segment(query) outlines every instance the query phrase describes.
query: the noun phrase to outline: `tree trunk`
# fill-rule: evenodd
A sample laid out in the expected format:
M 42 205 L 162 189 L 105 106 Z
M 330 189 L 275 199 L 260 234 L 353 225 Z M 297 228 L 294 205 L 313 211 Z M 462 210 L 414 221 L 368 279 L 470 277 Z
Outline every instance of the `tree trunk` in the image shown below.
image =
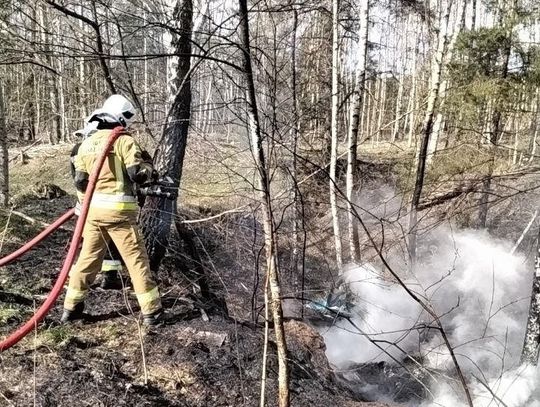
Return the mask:
M 366 87 L 367 92 L 364 104 L 366 105 L 365 112 L 364 121 L 363 119 L 364 126 L 363 128 L 364 140 L 368 140 L 371 136 L 371 113 L 372 105 L 374 104 L 374 100 L 373 96 L 375 91 L 376 78 L 373 80 L 367 80 Z
M 265 239 L 265 245 L 267 264 L 267 273 L 271 298 L 270 303 L 274 324 L 278 357 L 278 391 L 279 407 L 289 407 L 289 378 L 287 360 L 287 347 L 283 322 L 283 318 L 279 280 L 279 271 L 277 239 L 275 228 L 270 187 L 270 182 L 266 166 L 266 160 L 262 142 L 253 73 L 251 61 L 248 10 L 246 0 L 239 0 L 241 49 L 243 57 L 244 78 L 246 85 L 246 95 L 248 119 L 248 129 L 251 141 L 250 146 L 255 162 L 257 170 Z
M 521 357 L 521 362 L 530 364 L 536 366 L 538 361 L 538 357 L 540 346 L 540 232 L 537 239 L 537 252 L 535 258 L 532 290 L 531 299 L 524 342 Z
M 6 113 L 4 99 L 4 85 L 0 80 L 0 204 L 5 207 L 8 205 L 9 197 L 9 168 L 8 163 L 9 161 L 7 143 L 8 140 L 6 124 Z
M 409 114 L 408 115 L 408 122 L 409 126 L 408 131 L 408 147 L 411 148 L 413 144 L 413 138 L 415 130 L 416 124 L 416 114 L 418 105 L 417 102 L 417 79 L 418 73 L 416 72 L 417 68 L 417 61 L 419 50 L 417 44 L 413 53 L 412 72 L 411 70 L 412 80 L 411 89 L 408 107 Z
M 441 15 L 438 34 L 437 48 L 433 56 L 431 64 L 430 83 L 428 102 L 421 134 L 421 142 L 418 154 L 415 185 L 412 198 L 409 217 L 409 236 L 408 243 L 409 254 L 411 265 L 415 263 L 416 259 L 417 235 L 417 213 L 423 187 L 425 173 L 427 152 L 429 141 L 433 128 L 436 104 L 438 99 L 439 91 L 441 83 L 441 75 L 443 67 L 444 51 L 446 47 L 447 37 L 446 33 L 450 16 L 451 2 L 447 7 L 443 15 Z
M 348 216 L 348 226 L 350 257 L 352 262 L 358 262 L 360 258 L 360 254 L 357 219 L 352 208 L 354 198 L 353 194 L 356 182 L 358 137 L 360 116 L 365 91 L 368 36 L 369 4 L 368 0 L 361 1 L 360 21 L 361 27 L 360 26 L 358 49 L 358 58 L 355 76 L 355 86 L 352 93 L 350 111 L 350 119 L 348 137 L 347 171 L 346 182 L 346 189 Z
M 535 98 L 536 104 L 533 117 L 533 133 L 531 144 L 531 149 L 530 154 L 529 163 L 533 161 L 536 153 L 538 136 L 540 132 L 540 121 L 539 117 L 540 111 L 540 88 L 536 88 Z
M 369 134 L 371 138 L 371 145 L 375 146 L 377 140 L 378 134 L 377 127 L 377 112 L 378 114 L 377 106 L 380 101 L 380 98 L 382 82 L 381 74 L 376 74 L 373 83 L 372 95 L 371 104 L 371 113 Z
M 471 29 L 472 31 L 476 30 L 477 20 L 477 0 L 472 0 L 472 4 L 471 21 Z
M 330 198 L 336 257 L 336 265 L 340 274 L 342 271 L 342 248 L 340 227 L 339 220 L 339 212 L 337 200 L 337 166 L 338 144 L 338 119 L 339 97 L 338 79 L 339 71 L 339 21 L 338 17 L 339 11 L 339 0 L 333 0 L 333 13 L 332 30 L 333 34 L 332 45 L 332 75 L 331 120 L 331 146 L 330 169 Z
M 58 99 L 57 78 L 52 77 L 53 73 L 47 72 L 46 87 L 48 91 L 48 96 L 50 107 L 50 117 L 52 117 L 52 130 L 49 128 L 49 143 L 54 144 L 61 140 L 60 127 L 60 118 L 58 110 Z M 47 6 L 41 6 L 39 15 L 40 17 L 40 27 L 41 41 L 43 45 L 43 48 L 47 55 L 46 60 L 49 65 L 52 66 L 54 62 L 53 58 L 51 54 L 50 39 L 46 31 L 50 24 Z
M 178 0 L 173 12 L 173 18 L 175 33 L 172 37 L 171 45 L 176 56 L 169 58 L 176 60 L 170 65 L 175 67 L 168 82 L 168 93 L 171 105 L 162 136 L 154 157 L 156 168 L 160 175 L 170 177 L 173 181 L 174 188 L 178 189 L 180 184 L 189 126 L 191 109 L 191 81 L 190 83 L 192 20 L 193 12 L 191 0 Z M 177 204 L 177 200 L 166 199 L 162 197 L 147 197 L 141 216 L 141 225 L 145 238 L 152 270 L 157 271 L 166 251 L 172 220 L 175 215 Z
M 300 258 L 300 249 L 303 240 L 300 236 L 300 230 L 304 229 L 303 206 L 301 200 L 301 192 L 297 183 L 298 175 L 298 140 L 300 127 L 298 89 L 297 45 L 298 25 L 298 13 L 296 9 L 293 12 L 293 26 L 291 56 L 291 82 L 292 96 L 293 122 L 291 131 L 292 145 L 292 171 L 291 175 L 293 183 L 293 217 L 292 221 L 293 233 L 293 243 L 291 263 L 291 278 L 293 289 L 296 295 L 299 291 L 299 281 L 301 277 Z M 304 293 L 302 289 L 300 293 L 303 300 Z
M 391 142 L 394 143 L 398 138 L 400 127 L 401 121 L 403 93 L 404 89 L 404 78 L 399 74 L 397 78 L 398 82 L 398 91 L 396 100 L 395 113 L 395 120 L 392 132 Z
M 383 138 L 382 133 L 382 129 L 384 117 L 386 112 L 386 108 L 387 78 L 381 74 L 380 77 L 380 84 L 379 105 L 378 112 L 376 140 L 376 144 L 379 144 Z
M 436 152 L 442 129 L 444 126 L 444 120 L 443 109 L 445 105 L 447 92 L 449 85 L 449 78 L 444 78 L 441 84 L 438 94 L 439 106 L 438 111 L 433 129 L 433 134 L 428 145 L 427 161 L 427 165 L 432 164 L 433 157 Z M 451 63 L 453 56 L 453 52 L 459 35 L 465 24 L 467 5 L 467 0 L 462 0 L 459 12 L 460 19 L 456 23 L 454 31 L 446 49 L 441 76 L 447 76 L 447 71 L 446 67 Z

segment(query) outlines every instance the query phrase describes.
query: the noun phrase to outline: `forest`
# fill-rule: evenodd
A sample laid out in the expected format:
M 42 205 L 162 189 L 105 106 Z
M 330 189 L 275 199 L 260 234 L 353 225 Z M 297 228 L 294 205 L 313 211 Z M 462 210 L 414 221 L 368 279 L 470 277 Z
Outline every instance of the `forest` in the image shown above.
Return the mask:
M 531 0 L 173 0 L 0 0 L 0 406 L 320 406 L 539 407 L 540 401 L 538 358 L 540 347 L 540 178 L 540 3 Z M 62 289 L 69 272 L 69 243 L 79 224 L 68 220 L 78 197 L 69 170 L 70 151 L 91 113 L 113 94 L 121 94 L 132 102 L 137 114 L 128 132 L 150 155 L 166 193 L 147 196 L 137 218 L 168 317 L 165 327 L 147 329 L 141 323 L 133 291 L 92 288 L 84 322 L 68 326 L 59 324 L 61 305 L 48 293 Z M 56 231 L 15 261 L 8 256 L 43 231 L 54 226 Z M 29 329 L 13 344 L 10 339 L 22 324 Z

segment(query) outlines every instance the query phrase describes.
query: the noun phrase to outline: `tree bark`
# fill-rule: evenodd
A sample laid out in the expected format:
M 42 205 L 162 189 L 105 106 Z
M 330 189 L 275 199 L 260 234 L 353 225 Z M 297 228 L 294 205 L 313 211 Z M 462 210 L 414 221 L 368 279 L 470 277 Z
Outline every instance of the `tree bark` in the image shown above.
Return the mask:
M 379 103 L 377 124 L 376 135 L 376 144 L 378 145 L 381 141 L 383 139 L 382 132 L 383 121 L 385 116 L 386 110 L 386 105 L 387 83 L 387 78 L 381 74 L 380 77 L 380 86 Z
M 472 31 L 476 30 L 477 20 L 477 0 L 472 0 L 472 4 L 471 21 L 471 29 Z
M 173 187 L 178 189 L 180 184 L 191 113 L 191 45 L 193 9 L 192 0 L 178 0 L 173 11 L 173 21 L 175 25 L 175 33 L 172 37 L 171 45 L 176 56 L 170 58 L 175 60 L 173 64 L 175 71 L 171 73 L 168 84 L 168 93 L 171 104 L 164 130 L 154 157 L 155 167 L 160 175 L 170 177 L 173 181 Z M 148 197 L 141 213 L 141 227 L 144 234 L 152 270 L 157 271 L 166 251 L 172 220 L 175 215 L 177 204 L 177 197 L 173 200 L 162 197 Z
M 537 87 L 535 94 L 535 108 L 533 118 L 533 128 L 531 144 L 531 149 L 530 153 L 529 162 L 530 163 L 534 160 L 536 152 L 538 136 L 540 132 L 540 121 L 539 117 L 540 111 L 540 88 Z
M 354 188 L 356 184 L 357 160 L 358 137 L 360 117 L 365 92 L 368 37 L 369 4 L 368 0 L 361 1 L 360 20 L 360 27 L 358 49 L 358 58 L 355 76 L 355 85 L 351 99 L 348 139 L 347 169 L 346 182 L 346 189 L 348 216 L 348 227 L 350 258 L 352 262 L 358 262 L 360 258 L 360 254 L 358 230 L 358 225 L 356 217 L 352 209 Z
M 535 258 L 532 290 L 531 299 L 524 342 L 522 350 L 521 359 L 521 363 L 528 363 L 537 366 L 540 344 L 540 232 L 537 239 L 537 252 Z
M 411 148 L 413 144 L 413 138 L 415 130 L 416 124 L 416 114 L 418 105 L 417 98 L 417 79 L 418 75 L 417 70 L 417 61 L 419 50 L 417 44 L 413 53 L 412 70 L 411 69 L 412 81 L 410 95 L 409 97 L 408 110 L 410 113 L 408 115 L 408 147 Z
M 9 168 L 8 164 L 9 160 L 8 154 L 7 141 L 6 114 L 4 98 L 4 85 L 2 81 L 0 81 L 0 204 L 4 206 L 8 206 L 9 196 Z
M 438 99 L 439 91 L 441 83 L 441 74 L 443 67 L 444 51 L 446 47 L 447 37 L 446 33 L 450 16 L 451 6 L 451 2 L 447 7 L 440 19 L 437 43 L 437 48 L 433 56 L 431 64 L 430 83 L 428 102 L 421 134 L 421 142 L 418 154 L 415 185 L 410 208 L 408 234 L 409 232 L 408 246 L 411 265 L 415 263 L 416 259 L 417 237 L 417 213 L 423 188 L 426 165 L 426 160 L 429 141 L 432 133 L 434 121 L 436 104 Z
M 443 109 L 445 105 L 447 92 L 449 85 L 449 79 L 444 77 L 438 91 L 438 95 L 439 105 L 433 129 L 433 134 L 428 145 L 428 150 L 426 159 L 429 166 L 432 163 L 433 157 L 437 150 L 438 143 L 444 123 Z M 447 76 L 447 65 L 452 62 L 454 48 L 461 30 L 465 24 L 467 5 L 467 0 L 462 0 L 459 12 L 460 19 L 456 23 L 454 31 L 446 49 L 442 68 L 441 77 Z

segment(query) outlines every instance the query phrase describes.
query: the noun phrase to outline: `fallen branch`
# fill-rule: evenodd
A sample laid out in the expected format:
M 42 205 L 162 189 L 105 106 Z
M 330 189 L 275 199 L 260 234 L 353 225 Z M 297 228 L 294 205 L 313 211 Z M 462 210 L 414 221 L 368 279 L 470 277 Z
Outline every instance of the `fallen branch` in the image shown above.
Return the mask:
M 46 228 L 47 227 L 51 226 L 52 225 L 48 223 L 32 217 L 21 212 L 10 209 L 9 211 L 4 209 L 0 209 L 0 211 L 7 212 L 9 212 L 9 214 L 17 216 L 23 219 L 32 224 L 36 224 Z M 61 226 L 57 229 L 70 230 L 62 226 Z
M 475 186 L 472 184 L 467 186 L 463 185 L 457 186 L 454 190 L 440 194 L 436 195 L 427 201 L 421 202 L 418 206 L 418 211 L 424 210 L 430 208 L 434 206 L 440 205 L 448 201 L 456 198 L 462 195 L 475 191 Z
M 0 291 L 0 302 L 10 303 L 12 304 L 29 305 L 33 305 L 35 301 L 31 298 L 20 294 L 2 291 Z
M 192 224 L 204 222 L 219 218 L 228 214 L 235 213 L 240 213 L 244 212 L 244 209 L 249 206 L 248 205 L 244 205 L 239 207 L 224 211 L 215 215 L 213 215 L 209 217 L 199 219 L 183 220 L 179 221 L 181 225 L 182 224 Z
M 37 139 L 30 145 L 25 148 L 20 150 L 17 155 L 16 155 L 8 160 L 8 163 L 13 161 L 22 156 L 24 157 L 24 154 L 31 148 L 37 144 L 41 142 L 41 139 Z

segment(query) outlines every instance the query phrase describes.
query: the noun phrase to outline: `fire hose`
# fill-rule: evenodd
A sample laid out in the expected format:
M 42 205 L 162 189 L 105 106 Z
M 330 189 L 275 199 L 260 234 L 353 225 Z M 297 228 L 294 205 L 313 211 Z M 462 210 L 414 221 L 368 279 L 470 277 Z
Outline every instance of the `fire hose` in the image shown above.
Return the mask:
M 10 263 L 23 255 L 45 239 L 57 229 L 70 219 L 74 215 L 75 209 L 73 208 L 69 210 L 30 241 L 26 243 L 20 248 L 12 253 L 0 259 L 0 267 L 1 267 Z
M 38 323 L 43 319 L 53 306 L 62 291 L 75 258 L 81 239 L 84 226 L 88 213 L 91 199 L 93 195 L 98 177 L 110 150 L 117 138 L 121 135 L 123 127 L 116 127 L 112 132 L 104 148 L 93 167 L 85 193 L 79 216 L 70 244 L 70 246 L 59 275 L 51 291 L 45 301 L 29 320 L 6 338 L 0 342 L 0 352 L 4 351 L 17 343 L 23 338 L 32 330 L 36 328 Z M 33 246 L 40 242 L 74 214 L 73 208 L 65 214 L 51 225 L 45 231 L 29 242 L 22 248 L 0 260 L 0 265 L 6 264 L 25 253 Z

